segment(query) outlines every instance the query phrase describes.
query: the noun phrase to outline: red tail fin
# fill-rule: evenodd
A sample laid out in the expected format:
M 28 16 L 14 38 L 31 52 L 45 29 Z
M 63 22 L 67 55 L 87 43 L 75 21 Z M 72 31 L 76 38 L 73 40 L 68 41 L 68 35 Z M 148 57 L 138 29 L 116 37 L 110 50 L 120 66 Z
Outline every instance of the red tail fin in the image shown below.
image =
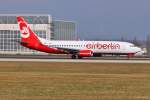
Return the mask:
M 18 16 L 17 19 L 21 34 L 21 42 L 24 43 L 29 44 L 33 44 L 31 45 L 39 43 L 39 40 L 37 36 L 31 29 L 28 25 L 27 23 L 22 17 Z
M 19 26 L 21 34 L 21 44 L 26 47 L 32 49 L 44 52 L 50 53 L 54 52 L 57 53 L 60 51 L 57 51 L 57 50 L 53 48 L 49 48 L 48 46 L 43 45 L 40 41 L 38 37 L 31 29 L 26 22 L 22 17 L 18 16 L 17 19 Z

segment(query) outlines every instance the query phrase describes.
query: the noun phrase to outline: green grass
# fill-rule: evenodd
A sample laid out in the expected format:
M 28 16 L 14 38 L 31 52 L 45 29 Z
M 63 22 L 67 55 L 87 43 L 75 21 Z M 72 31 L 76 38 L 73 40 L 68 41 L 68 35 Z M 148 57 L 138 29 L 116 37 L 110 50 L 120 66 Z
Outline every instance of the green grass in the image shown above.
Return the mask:
M 24 62 L 0 62 L 0 100 L 150 100 L 150 64 L 100 64 L 80 63 L 50 63 Z

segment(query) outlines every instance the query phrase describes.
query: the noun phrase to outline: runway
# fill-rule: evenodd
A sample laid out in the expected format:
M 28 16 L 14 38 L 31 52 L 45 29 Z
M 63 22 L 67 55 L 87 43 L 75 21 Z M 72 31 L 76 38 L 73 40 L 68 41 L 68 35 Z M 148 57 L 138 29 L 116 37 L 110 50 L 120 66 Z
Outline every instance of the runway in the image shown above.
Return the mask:
M 18 62 L 16 61 L 23 62 L 64 62 L 68 63 L 66 62 L 80 63 L 78 62 L 83 63 L 146 63 L 150 64 L 150 57 L 136 57 L 132 58 L 122 57 L 114 57 L 110 56 L 102 57 L 86 57 L 82 59 L 71 59 L 69 55 L 0 55 L 0 61 L 13 61 Z
M 99 59 L 101 60 L 97 60 L 93 59 L 95 60 L 87 59 L 25 59 L 11 58 L 0 58 L 0 62 L 4 61 L 5 62 L 10 62 L 8 61 L 15 62 L 64 62 L 68 63 L 66 62 L 75 63 L 134 63 L 132 64 L 137 63 L 139 64 L 142 63 L 150 64 L 150 60 L 118 60 L 120 59 L 114 60 L 103 60 Z

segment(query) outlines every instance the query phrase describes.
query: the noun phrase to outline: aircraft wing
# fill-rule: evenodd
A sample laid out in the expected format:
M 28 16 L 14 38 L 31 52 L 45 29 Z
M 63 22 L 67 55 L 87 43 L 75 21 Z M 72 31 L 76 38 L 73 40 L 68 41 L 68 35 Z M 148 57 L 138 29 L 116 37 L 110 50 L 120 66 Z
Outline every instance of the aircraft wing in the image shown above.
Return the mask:
M 63 52 L 72 54 L 80 52 L 79 51 L 79 49 L 68 48 L 60 47 L 54 47 L 52 48 L 57 48 L 59 50 L 63 51 Z

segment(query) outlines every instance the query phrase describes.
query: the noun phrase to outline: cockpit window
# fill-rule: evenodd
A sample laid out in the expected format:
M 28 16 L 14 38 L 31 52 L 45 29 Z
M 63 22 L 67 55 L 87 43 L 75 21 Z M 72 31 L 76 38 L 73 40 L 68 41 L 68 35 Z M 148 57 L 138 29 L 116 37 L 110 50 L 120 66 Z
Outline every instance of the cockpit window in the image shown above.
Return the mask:
M 130 47 L 137 47 L 133 44 L 131 44 Z

